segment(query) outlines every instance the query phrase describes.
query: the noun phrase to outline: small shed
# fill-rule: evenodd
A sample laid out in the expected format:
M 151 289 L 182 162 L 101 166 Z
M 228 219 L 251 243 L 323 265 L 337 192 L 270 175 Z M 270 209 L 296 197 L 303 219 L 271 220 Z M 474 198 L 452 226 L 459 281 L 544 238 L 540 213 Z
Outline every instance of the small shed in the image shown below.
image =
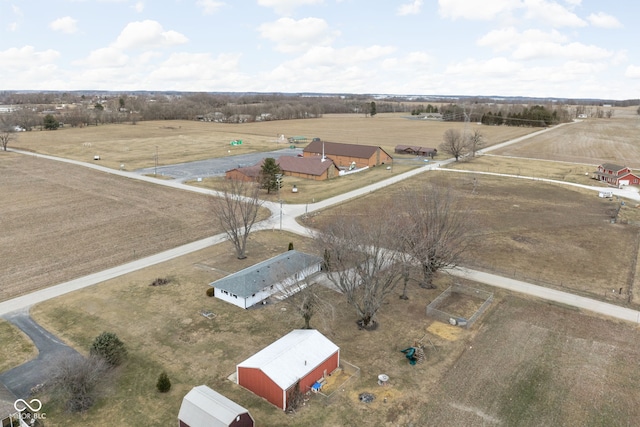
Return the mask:
M 437 154 L 437 149 L 435 148 L 418 146 L 406 145 L 397 145 L 395 148 L 395 153 L 404 154 L 411 154 L 425 157 L 429 157 L 434 158 Z
M 238 384 L 244 387 L 283 410 L 287 409 L 289 400 L 297 390 L 302 393 L 306 393 L 318 381 L 335 371 L 339 365 L 339 347 L 332 342 L 317 330 L 305 330 L 301 329 L 292 331 L 244 361 L 237 365 L 236 371 Z
M 214 289 L 214 297 L 218 298 L 244 309 L 260 303 L 272 295 L 320 271 L 323 263 L 322 258 L 294 250 L 290 250 L 274 257 L 229 275 L 210 284 Z
M 183 399 L 178 416 L 179 427 L 253 427 L 255 423 L 253 418 L 247 410 L 241 406 L 205 385 L 201 385 L 193 388 Z

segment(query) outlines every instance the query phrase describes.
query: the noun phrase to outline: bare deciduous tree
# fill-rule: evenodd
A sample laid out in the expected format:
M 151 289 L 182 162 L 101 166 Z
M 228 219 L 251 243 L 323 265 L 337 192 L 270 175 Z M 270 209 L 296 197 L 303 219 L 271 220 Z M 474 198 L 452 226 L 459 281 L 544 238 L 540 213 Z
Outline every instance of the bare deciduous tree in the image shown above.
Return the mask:
M 443 142 L 440 144 L 439 149 L 444 152 L 453 156 L 456 161 L 467 152 L 468 148 L 467 143 L 459 130 L 455 129 L 449 129 L 444 132 L 443 138 Z
M 15 135 L 13 132 L 5 130 L 1 130 L 3 131 L 0 131 L 0 146 L 2 147 L 3 151 L 7 151 L 7 148 L 10 142 L 11 142 L 15 139 Z
M 376 326 L 376 315 L 387 297 L 392 293 L 401 274 L 401 265 L 398 261 L 398 252 L 387 249 L 389 224 L 380 216 L 355 217 L 346 215 L 323 228 L 317 237 L 326 250 L 324 259 L 330 259 L 331 270 L 327 272 L 327 277 L 340 292 L 344 294 L 349 304 L 354 307 L 358 316 L 358 324 L 363 328 L 370 329 Z
M 246 259 L 246 245 L 249 234 L 257 218 L 258 213 L 262 203 L 259 197 L 260 186 L 253 182 L 247 182 L 239 180 L 228 180 L 220 197 L 215 197 L 213 203 L 213 210 L 214 216 L 234 246 L 236 253 L 237 259 Z
M 99 395 L 106 376 L 109 370 L 109 366 L 102 357 L 91 356 L 86 358 L 79 355 L 75 357 L 67 357 L 60 359 L 54 369 L 53 377 L 51 379 L 51 384 L 56 391 L 66 400 L 66 407 L 69 412 L 83 412 L 91 407 Z
M 278 290 L 282 293 L 285 298 L 286 303 L 298 314 L 304 319 L 304 329 L 311 329 L 310 321 L 317 314 L 322 314 L 323 319 L 328 319 L 333 318 L 333 306 L 325 299 L 321 295 L 318 288 L 321 285 L 315 284 L 309 277 L 302 280 L 297 280 L 292 284 L 284 285 L 280 285 Z
M 2 147 L 3 151 L 7 151 L 7 148 L 10 142 L 12 142 L 15 138 L 15 127 L 9 124 L 7 120 L 3 118 L 0 122 L 0 146 Z
M 408 253 L 420 266 L 423 274 L 421 286 L 429 288 L 433 287 L 432 281 L 436 272 L 442 269 L 456 266 L 469 246 L 471 238 L 470 232 L 472 228 L 469 210 L 463 207 L 450 190 L 443 190 L 433 186 L 426 190 L 405 189 L 397 195 L 394 204 L 402 214 L 397 222 L 397 236 L 394 240 L 397 244 L 396 250 Z
M 484 136 L 479 129 L 474 129 L 473 133 L 467 137 L 467 145 L 471 153 L 471 157 L 475 157 L 476 151 L 483 146 L 484 142 Z

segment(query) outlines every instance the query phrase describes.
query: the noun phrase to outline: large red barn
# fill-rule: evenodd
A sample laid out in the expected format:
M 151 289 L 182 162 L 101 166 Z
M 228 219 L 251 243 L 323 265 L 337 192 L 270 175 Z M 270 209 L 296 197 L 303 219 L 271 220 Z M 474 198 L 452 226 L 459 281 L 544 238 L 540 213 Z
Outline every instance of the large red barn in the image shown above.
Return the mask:
M 287 410 L 288 401 L 298 384 L 300 392 L 307 393 L 315 382 L 332 373 L 339 365 L 339 348 L 317 330 L 294 330 L 244 361 L 237 365 L 237 383 L 253 392 L 283 410 Z

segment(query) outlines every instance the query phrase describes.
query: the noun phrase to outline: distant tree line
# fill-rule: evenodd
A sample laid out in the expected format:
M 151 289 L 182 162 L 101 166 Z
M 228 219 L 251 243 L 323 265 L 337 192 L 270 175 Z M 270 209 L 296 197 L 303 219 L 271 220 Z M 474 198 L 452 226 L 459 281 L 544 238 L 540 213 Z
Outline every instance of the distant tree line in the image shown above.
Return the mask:
M 169 93 L 99 94 L 57 93 L 53 92 L 41 93 L 28 93 L 0 92 L 0 104 L 10 105 L 13 110 L 10 115 L 14 124 L 28 130 L 44 125 L 44 117 L 49 115 L 65 126 L 78 127 L 93 125 L 128 122 L 135 123 L 140 120 L 191 120 L 212 121 L 226 123 L 239 123 L 261 121 L 319 118 L 324 114 L 347 113 L 370 113 L 409 112 L 410 106 L 400 102 L 372 102 L 370 96 L 364 95 L 336 96 L 312 96 L 273 94 L 233 94 L 187 93 L 173 94 Z

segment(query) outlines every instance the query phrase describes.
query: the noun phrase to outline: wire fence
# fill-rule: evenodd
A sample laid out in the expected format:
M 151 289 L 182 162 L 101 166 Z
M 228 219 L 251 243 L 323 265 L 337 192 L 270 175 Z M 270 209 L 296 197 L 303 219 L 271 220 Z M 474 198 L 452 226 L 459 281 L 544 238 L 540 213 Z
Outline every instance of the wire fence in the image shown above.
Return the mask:
M 557 281 L 553 281 L 543 277 L 542 271 L 537 274 L 513 268 L 506 268 L 494 265 L 489 265 L 471 261 L 465 261 L 464 266 L 469 268 L 518 280 L 540 286 L 558 290 L 589 298 L 598 299 L 619 304 L 631 302 L 630 288 L 627 283 L 622 287 L 614 285 L 595 292 L 587 290 L 583 287 L 581 287 L 579 282 Z
M 475 322 L 487 309 L 493 300 L 493 293 L 478 289 L 472 288 L 458 284 L 453 284 L 432 301 L 426 308 L 426 312 L 427 316 L 434 318 L 444 323 L 448 323 L 469 329 Z M 451 313 L 441 309 L 448 298 L 455 293 L 466 295 L 475 298 L 483 299 L 484 301 L 480 306 L 470 317 L 466 318 L 457 313 Z

